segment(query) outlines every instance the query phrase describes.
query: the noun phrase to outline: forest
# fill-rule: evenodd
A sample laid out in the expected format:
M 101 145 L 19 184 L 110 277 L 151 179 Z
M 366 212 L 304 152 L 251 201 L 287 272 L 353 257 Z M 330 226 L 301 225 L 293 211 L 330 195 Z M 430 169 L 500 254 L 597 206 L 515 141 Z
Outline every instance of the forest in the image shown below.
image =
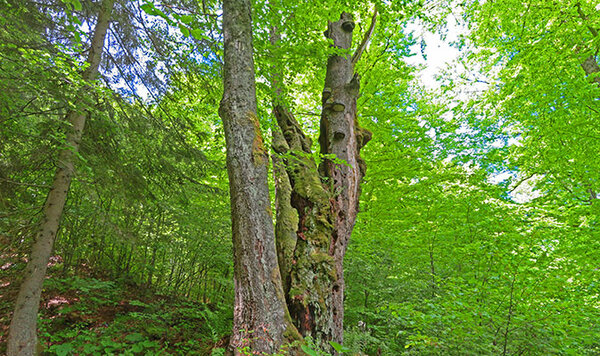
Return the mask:
M 253 0 L 0 0 L 0 355 L 354 355 L 600 355 L 600 124 L 600 18 L 598 0 Z

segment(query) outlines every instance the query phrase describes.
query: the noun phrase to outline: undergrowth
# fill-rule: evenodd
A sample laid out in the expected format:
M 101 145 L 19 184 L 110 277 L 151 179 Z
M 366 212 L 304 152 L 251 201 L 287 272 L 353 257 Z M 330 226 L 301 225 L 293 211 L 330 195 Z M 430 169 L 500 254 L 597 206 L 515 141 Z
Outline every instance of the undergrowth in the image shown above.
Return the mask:
M 232 327 L 232 307 L 208 305 L 183 299 L 160 295 L 142 287 L 77 275 L 60 276 L 50 273 L 44 285 L 39 317 L 38 330 L 39 340 L 43 355 L 211 355 L 213 349 L 225 346 Z M 3 330 L 7 330 L 16 293 L 8 291 L 11 286 L 4 286 L 4 290 L 0 290 L 2 312 L 8 314 L 0 320 Z M 0 354 L 6 353 L 6 338 L 0 338 Z
M 60 265 L 50 267 L 42 295 L 39 314 L 38 335 L 42 355 L 203 355 L 220 356 L 224 354 L 232 328 L 232 308 L 228 305 L 209 305 L 180 298 L 158 294 L 151 290 L 124 280 L 114 281 L 93 277 L 92 273 L 63 274 Z M 23 270 L 24 263 L 16 262 L 5 265 L 0 271 L 0 356 L 6 352 L 6 336 L 19 282 L 15 277 Z M 347 347 L 335 343 L 331 344 L 339 353 L 352 355 L 379 354 L 377 340 L 362 332 L 349 332 L 347 336 Z M 308 338 L 302 343 L 284 345 L 278 356 L 288 355 L 288 350 L 301 348 L 304 354 L 311 356 L 327 356 L 312 339 Z M 255 355 L 251 349 L 239 349 L 240 354 Z

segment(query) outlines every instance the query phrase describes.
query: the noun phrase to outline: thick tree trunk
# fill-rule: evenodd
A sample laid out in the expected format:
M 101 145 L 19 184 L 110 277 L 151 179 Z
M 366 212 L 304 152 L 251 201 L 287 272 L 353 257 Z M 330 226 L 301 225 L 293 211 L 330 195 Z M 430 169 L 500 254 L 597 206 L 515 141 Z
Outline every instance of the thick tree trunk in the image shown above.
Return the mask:
M 275 353 L 282 343 L 289 325 L 278 265 L 267 177 L 268 156 L 263 144 L 257 115 L 251 21 L 251 4 L 249 0 L 225 0 L 223 6 L 224 60 L 224 93 L 219 112 L 224 124 L 227 150 L 227 158 L 232 216 L 234 259 L 234 280 L 235 292 L 233 333 L 230 346 L 235 354 L 240 354 L 240 349 L 247 346 L 254 352 Z
M 49 260 L 72 178 L 74 174 L 74 158 L 80 143 L 85 123 L 85 113 L 81 111 L 72 111 L 67 114 L 66 119 L 71 126 L 67 135 L 67 141 L 68 149 L 64 149 L 60 152 L 54 179 L 43 210 L 43 217 L 40 229 L 35 238 L 30 258 L 25 271 L 25 276 L 19 292 L 9 330 L 8 345 L 8 356 L 25 355 L 34 355 L 37 347 L 37 317 L 42 287 Z M 114 0 L 103 0 L 91 44 L 90 52 L 87 61 L 88 66 L 82 76 L 85 81 L 92 81 L 97 75 L 105 38 L 109 23 Z
M 280 157 L 274 160 L 277 212 L 276 230 L 279 264 L 282 275 L 288 308 L 295 325 L 302 335 L 315 337 L 323 347 L 332 351 L 328 341 L 343 342 L 343 258 L 358 209 L 359 184 L 364 174 L 365 166 L 359 155 L 359 149 L 370 139 L 370 133 L 358 127 L 356 116 L 356 101 L 359 89 L 358 78 L 353 76 L 353 64 L 350 56 L 332 56 L 329 60 L 323 100 L 320 143 L 322 154 L 332 154 L 346 163 L 341 164 L 329 159 L 318 169 L 311 152 L 312 143 L 304 134 L 299 123 L 281 101 L 281 73 L 276 72 L 272 85 L 276 95 L 273 112 L 278 124 L 274 130 L 273 147 Z M 349 49 L 354 25 L 349 14 L 344 13 L 339 21 L 330 24 L 326 36 L 333 39 L 338 48 Z M 272 32 L 271 40 L 273 45 L 277 45 L 278 35 Z M 365 42 L 372 32 L 374 21 Z M 360 57 L 361 48 L 355 58 Z
M 276 192 L 276 236 L 279 266 L 281 271 L 287 306 L 295 327 L 304 336 L 312 336 L 326 347 L 330 347 L 327 341 L 332 340 L 334 327 L 331 312 L 331 291 L 335 275 L 333 259 L 328 253 L 329 247 L 329 237 L 332 233 L 328 187 L 321 182 L 311 150 L 312 142 L 304 134 L 300 125 L 290 111 L 285 107 L 282 97 L 283 89 L 281 85 L 283 76 L 280 65 L 273 69 L 273 78 L 271 84 L 275 93 L 273 111 L 278 125 L 273 130 L 273 148 L 277 154 L 274 158 L 274 169 Z M 271 43 L 277 47 L 279 40 L 279 35 L 274 27 L 271 33 Z
M 359 95 L 359 76 L 354 73 L 354 65 L 350 55 L 337 55 L 329 57 L 322 101 L 323 105 L 319 140 L 321 153 L 327 155 L 333 154 L 338 159 L 345 161 L 343 165 L 330 160 L 325 160 L 320 168 L 321 173 L 331 185 L 331 208 L 333 216 L 333 232 L 329 244 L 329 254 L 333 257 L 336 275 L 332 291 L 332 309 L 334 328 L 333 341 L 343 343 L 344 287 L 343 262 L 350 236 L 353 229 L 358 211 L 360 190 L 360 183 L 365 173 L 366 166 L 360 155 L 360 150 L 371 138 L 371 133 L 358 125 L 357 114 L 357 99 Z M 340 20 L 329 24 L 326 37 L 332 39 L 335 47 L 348 50 L 352 42 L 352 32 L 355 26 L 350 14 L 342 13 Z M 355 57 L 360 57 L 360 51 Z
M 286 298 L 289 311 L 295 325 L 302 335 L 311 336 L 320 341 L 324 346 L 328 346 L 327 341 L 334 340 L 334 327 L 332 312 L 332 291 L 336 275 L 333 257 L 329 254 L 331 237 L 333 233 L 332 214 L 329 189 L 320 179 L 317 167 L 310 150 L 311 144 L 309 139 L 303 134 L 297 121 L 285 107 L 276 104 L 274 112 L 282 133 L 275 133 L 274 150 L 281 155 L 286 170 L 277 169 L 277 233 L 280 262 L 280 267 L 284 274 Z

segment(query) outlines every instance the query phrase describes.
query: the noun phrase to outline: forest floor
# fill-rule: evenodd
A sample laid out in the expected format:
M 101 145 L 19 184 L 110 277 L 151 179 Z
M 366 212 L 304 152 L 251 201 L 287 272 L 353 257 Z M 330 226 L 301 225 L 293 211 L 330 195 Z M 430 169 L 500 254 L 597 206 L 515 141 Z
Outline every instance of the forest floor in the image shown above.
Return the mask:
M 49 265 L 48 273 L 41 299 L 38 327 L 38 334 L 43 355 L 158 355 L 165 354 L 188 355 L 219 355 L 223 353 L 231 327 L 231 313 L 229 309 L 159 294 L 149 288 L 125 282 L 114 282 L 83 265 L 74 273 L 63 273 L 61 256 L 53 256 Z M 18 277 L 25 266 L 24 260 L 15 260 L 15 255 L 2 255 L 0 259 L 0 336 L 0 355 L 6 354 L 6 338 L 12 312 L 18 291 Z

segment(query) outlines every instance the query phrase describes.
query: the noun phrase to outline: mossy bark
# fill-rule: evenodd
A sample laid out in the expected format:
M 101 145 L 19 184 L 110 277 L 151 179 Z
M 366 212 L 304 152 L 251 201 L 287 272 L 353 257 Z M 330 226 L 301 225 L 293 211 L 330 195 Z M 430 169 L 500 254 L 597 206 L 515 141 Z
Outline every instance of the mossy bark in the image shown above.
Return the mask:
M 8 355 L 13 356 L 33 355 L 37 353 L 37 317 L 41 293 L 49 259 L 51 254 L 71 182 L 75 172 L 75 159 L 84 130 L 86 114 L 82 107 L 81 98 L 75 105 L 76 109 L 69 112 L 66 118 L 70 125 L 66 141 L 68 148 L 60 152 L 54 179 L 43 209 L 43 217 L 39 231 L 36 235 L 32 248 L 32 252 L 24 274 L 25 276 L 18 294 L 14 312 L 11 321 L 8 340 Z M 87 61 L 88 66 L 82 74 L 83 81 L 93 81 L 97 76 L 105 38 L 110 21 L 114 0 L 103 0 L 94 32 Z
M 249 0 L 224 0 L 223 7 L 224 64 L 224 92 L 219 111 L 224 124 L 227 152 L 227 166 L 229 178 L 233 237 L 235 302 L 234 307 L 233 333 L 230 343 L 230 351 L 239 355 L 246 346 L 255 353 L 273 354 L 278 351 L 290 326 L 276 253 L 274 232 L 267 178 L 268 157 L 264 147 L 257 115 L 252 40 L 251 15 L 251 4 Z
M 277 172 L 277 235 L 280 262 L 285 288 L 288 309 L 296 327 L 303 336 L 310 336 L 325 342 L 333 339 L 334 327 L 331 311 L 332 307 L 331 290 L 336 276 L 333 257 L 328 254 L 330 240 L 333 230 L 331 218 L 330 195 L 326 184 L 320 179 L 317 167 L 311 152 L 311 142 L 303 133 L 298 123 L 291 113 L 282 105 L 275 105 L 274 113 L 281 131 L 275 134 L 274 148 L 282 163 Z
M 360 149 L 370 138 L 370 133 L 359 127 L 356 117 L 356 102 L 359 92 L 358 76 L 353 76 L 353 65 L 350 56 L 332 56 L 328 62 L 326 81 L 322 99 L 323 105 L 320 138 L 321 153 L 334 155 L 346 163 L 340 164 L 328 159 L 318 168 L 311 151 L 312 143 L 303 132 L 299 123 L 281 101 L 280 72 L 275 76 L 272 84 L 276 97 L 273 112 L 278 124 L 274 131 L 273 148 L 276 153 L 275 174 L 277 201 L 277 217 L 276 232 L 279 262 L 289 312 L 298 331 L 304 336 L 312 336 L 325 348 L 333 351 L 328 341 L 343 342 L 343 259 L 358 210 L 359 183 L 365 173 L 365 165 L 359 154 Z M 329 24 L 326 36 L 334 40 L 334 45 L 342 49 L 350 49 L 354 23 L 349 14 L 343 13 L 339 21 Z M 276 45 L 277 36 L 272 36 L 272 43 Z

